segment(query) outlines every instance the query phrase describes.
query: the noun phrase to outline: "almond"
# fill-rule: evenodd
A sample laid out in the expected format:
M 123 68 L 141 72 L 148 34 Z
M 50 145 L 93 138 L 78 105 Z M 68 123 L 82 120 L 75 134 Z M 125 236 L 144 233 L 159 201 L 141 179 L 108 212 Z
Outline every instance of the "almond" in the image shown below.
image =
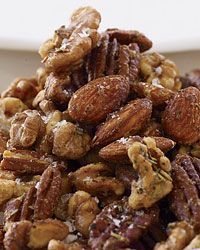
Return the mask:
M 191 144 L 197 142 L 200 138 L 200 92 L 197 88 L 193 87 L 189 87 L 176 93 L 170 100 L 168 105 L 165 110 L 163 114 L 162 123 L 164 130 L 172 139 L 179 143 L 184 144 Z
M 129 147 L 130 146 L 135 142 L 142 142 L 142 137 L 138 136 L 130 136 L 126 138 L 123 137 L 116 141 L 115 141 L 104 147 L 99 151 L 99 156 L 104 159 L 110 161 L 117 163 L 123 163 L 125 164 L 130 162 L 130 161 L 128 157 L 127 151 Z M 175 145 L 175 142 L 167 138 L 163 137 L 152 137 L 154 138 L 156 142 L 156 146 L 162 151 L 165 153 L 172 149 Z
M 96 133 L 94 138 L 93 139 L 93 146 L 101 145 L 105 145 L 122 137 L 125 136 L 130 135 L 128 134 L 135 135 L 146 123 L 149 119 L 150 119 L 152 111 L 152 102 L 148 99 L 138 99 L 128 103 L 127 105 L 123 107 L 118 111 L 114 114 L 110 116 L 112 117 L 105 122 L 105 123 L 100 126 Z
M 83 122 L 88 123 L 97 123 L 105 119 L 107 115 L 115 110 L 120 107 L 122 103 L 126 100 L 129 93 L 129 89 L 130 87 L 127 79 L 122 76 L 117 75 L 113 76 L 110 76 L 99 78 L 95 80 L 88 83 L 75 92 L 70 101 L 68 106 L 69 114 L 75 121 Z

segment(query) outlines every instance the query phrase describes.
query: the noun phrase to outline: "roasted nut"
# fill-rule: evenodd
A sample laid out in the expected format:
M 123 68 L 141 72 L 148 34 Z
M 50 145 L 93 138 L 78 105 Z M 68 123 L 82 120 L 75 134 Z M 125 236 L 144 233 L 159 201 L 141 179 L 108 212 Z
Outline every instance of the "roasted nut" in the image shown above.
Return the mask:
M 130 136 L 128 137 L 123 137 L 116 141 L 102 148 L 99 152 L 100 157 L 101 157 L 106 160 L 109 161 L 117 163 L 130 163 L 127 152 L 128 148 L 135 142 L 142 142 L 142 138 L 139 136 Z M 171 149 L 175 146 L 175 142 L 167 138 L 163 137 L 153 137 L 153 139 L 155 139 L 157 149 L 158 148 L 165 153 Z
M 130 83 L 134 83 L 137 79 L 139 75 L 139 69 L 140 51 L 138 46 L 135 42 L 128 45 L 120 45 L 115 38 L 114 41 L 109 41 L 109 36 L 106 32 L 101 35 L 101 38 L 98 46 L 92 50 L 90 54 L 87 56 L 86 65 L 86 69 L 88 76 L 88 81 L 94 80 L 101 77 L 108 75 L 122 75 L 127 77 Z
M 184 220 L 188 222 L 194 226 L 195 230 L 200 231 L 200 200 L 199 196 L 200 184 L 200 180 L 199 176 L 200 172 L 200 160 L 196 158 L 193 158 L 187 155 L 178 155 L 175 160 L 172 164 L 172 175 L 174 186 L 173 190 L 169 196 L 170 202 L 170 207 L 172 211 L 179 220 Z
M 36 73 L 36 77 L 38 85 L 38 90 L 42 90 L 44 87 L 46 80 L 47 76 L 47 72 L 46 72 L 45 68 L 40 67 L 40 68 L 37 69 Z
M 152 104 L 150 100 L 146 99 L 138 99 L 128 103 L 127 105 L 123 107 L 118 111 L 112 114 L 110 118 L 104 123 L 99 127 L 93 139 L 93 146 L 101 145 L 105 145 L 120 138 L 124 136 L 125 137 L 129 135 L 133 135 L 137 133 L 145 124 L 149 119 L 151 115 L 152 109 Z
M 186 88 L 192 86 L 198 88 L 200 91 L 200 71 L 199 69 L 195 69 L 191 71 L 190 72 L 185 74 L 186 75 L 180 78 L 182 79 L 180 79 L 182 83 L 182 88 Z
M 153 52 L 154 53 L 147 54 L 143 54 L 140 61 L 141 73 L 144 79 L 144 83 L 145 82 L 158 86 L 156 85 L 161 85 L 165 88 L 176 91 L 180 89 L 181 87 L 181 83 L 179 79 L 179 74 L 178 70 L 176 66 L 173 62 L 168 59 L 166 59 L 163 55 Z
M 32 106 L 32 102 L 34 98 L 37 94 L 38 92 L 37 87 L 37 82 L 35 78 L 29 78 L 31 79 L 25 78 L 17 78 L 11 83 L 7 90 L 3 91 L 1 95 L 2 98 L 7 97 L 13 97 L 18 98 L 25 104 L 29 107 L 31 108 Z
M 173 139 L 177 142 L 184 144 L 191 144 L 197 142 L 200 138 L 199 128 L 200 126 L 200 109 L 199 105 L 200 101 L 200 91 L 196 88 L 191 87 L 184 89 L 174 95 L 170 100 L 168 105 L 165 110 L 163 114 L 162 123 L 164 131 Z
M 32 105 L 34 108 L 38 108 L 41 101 L 42 102 L 44 99 L 45 101 L 45 91 L 43 88 L 42 90 L 38 92 L 38 93 L 33 100 Z
M 69 75 L 65 73 L 61 74 L 61 73 L 58 74 L 54 73 L 50 73 L 46 80 L 45 87 L 45 98 L 52 101 L 56 104 L 64 105 L 66 106 L 74 92 L 75 92 L 75 90 L 74 86 L 73 86 Z
M 189 145 L 181 146 L 178 151 L 179 154 L 187 154 L 195 157 L 200 158 L 200 141 L 197 141 L 199 142 Z
M 68 226 L 64 223 L 58 220 L 48 219 L 46 220 L 38 221 L 34 222 L 29 232 L 29 238 L 28 247 L 32 248 L 30 249 L 41 248 L 47 246 L 50 240 L 53 239 L 58 240 L 62 240 L 68 235 L 69 229 L 68 231 Z
M 82 167 L 73 173 L 71 174 L 72 178 L 72 182 L 78 190 L 82 190 L 87 192 L 94 196 L 96 196 L 101 199 L 111 196 L 117 197 L 121 196 L 124 192 L 124 187 L 122 183 L 118 180 L 116 178 L 112 177 L 112 172 L 111 168 L 106 165 L 102 163 L 98 163 L 96 164 L 90 164 L 86 166 Z
M 128 205 L 127 201 L 123 199 L 123 200 L 115 202 L 105 207 L 90 226 L 90 233 L 89 244 L 92 249 L 112 249 L 113 245 L 115 245 L 116 249 L 120 249 L 124 248 L 129 247 L 141 237 L 148 229 L 151 225 L 158 221 L 158 216 L 159 212 L 157 208 L 153 207 L 145 210 L 134 210 Z
M 41 177 L 40 181 L 37 188 L 36 199 L 34 207 L 34 219 L 37 220 L 42 219 L 46 219 L 52 216 L 54 212 L 54 210 L 57 204 L 61 194 L 61 182 L 62 182 L 61 178 L 61 174 L 58 168 L 56 167 L 49 166 L 44 172 Z
M 14 150 L 5 150 L 3 154 L 3 159 L 1 163 L 1 167 L 4 171 L 5 170 L 13 171 L 15 175 L 27 174 L 31 174 L 42 173 L 48 167 L 49 163 L 43 156 L 43 155 L 34 151 L 24 150 L 18 150 L 12 149 Z
M 27 110 L 21 113 L 17 113 L 12 121 L 11 125 L 10 134 L 9 146 L 11 147 L 20 148 L 28 148 L 32 146 L 36 141 L 45 131 L 45 125 L 39 113 L 35 110 Z
M 143 138 L 143 143 L 135 142 L 129 147 L 128 151 L 128 155 L 130 159 L 133 164 L 133 168 L 138 172 L 139 178 L 137 182 L 133 181 L 132 183 L 131 194 L 129 198 L 129 204 L 132 208 L 137 209 L 144 207 L 149 207 L 157 201 L 164 197 L 171 191 L 173 186 L 172 184 L 172 180 L 170 176 L 171 165 L 169 159 L 165 157 L 162 151 L 156 147 L 155 140 L 149 137 Z
M 71 123 L 64 120 L 56 124 L 55 128 L 53 130 L 54 135 L 53 142 L 53 151 L 52 149 L 53 154 L 58 155 L 56 156 L 63 157 L 69 159 L 77 159 L 83 156 L 89 151 L 91 142 L 90 136 L 80 128 L 72 123 Z
M 4 246 L 5 250 L 20 250 L 24 249 L 28 242 L 28 238 L 29 238 L 28 234 L 29 234 L 32 223 L 28 221 L 22 221 L 14 223 L 13 223 L 9 228 L 5 235 L 4 242 Z
M 186 250 L 190 250 L 194 249 L 192 250 L 197 249 L 200 247 L 200 235 L 198 235 L 196 236 L 195 237 L 189 244 L 190 245 L 188 245 L 183 249 Z
M 157 243 L 154 249 L 157 250 L 168 250 L 166 249 L 175 250 L 181 250 L 191 241 L 194 236 L 194 231 L 191 225 L 184 221 L 182 221 L 180 222 L 170 223 L 168 226 L 168 233 L 169 237 L 168 238 L 165 242 Z
M 68 202 L 68 212 L 67 210 L 68 215 L 71 218 L 75 219 L 75 224 L 76 230 L 78 230 L 84 237 L 88 237 L 89 233 L 89 227 L 91 223 L 92 223 L 96 216 L 100 211 L 97 204 L 96 200 L 94 198 L 93 199 L 89 193 L 82 191 L 77 191 L 77 192 L 73 194 L 70 198 Z
M 152 43 L 146 36 L 141 33 L 137 31 L 128 30 L 112 29 L 107 29 L 107 31 L 105 31 L 109 34 L 109 38 L 112 42 L 113 39 L 117 39 L 117 40 L 120 44 L 124 44 L 137 43 L 140 48 L 141 52 L 143 52 L 151 48 L 152 47 Z
M 13 197 L 15 188 L 15 181 L 12 180 L 0 179 L 0 204 L 1 206 L 4 202 Z
M 20 100 L 20 99 L 12 97 L 6 97 L 0 99 L 0 122 L 1 130 L 8 132 L 9 132 L 10 128 L 11 122 L 13 118 L 16 113 L 21 112 L 29 108 Z
M 6 150 L 7 146 L 6 147 L 7 143 L 8 139 L 9 139 L 7 133 L 4 132 L 0 130 L 0 157 L 2 155 L 5 150 Z
M 101 18 L 99 13 L 94 9 L 90 7 L 83 7 L 76 10 L 72 15 L 70 20 L 70 24 L 68 28 L 63 27 L 55 32 L 54 38 L 48 41 L 42 45 L 39 51 L 40 54 L 44 60 L 46 68 L 51 71 L 55 71 L 63 68 L 66 69 L 78 64 L 90 51 L 90 50 L 96 46 L 99 38 L 97 31 Z
M 126 78 L 122 76 L 117 75 L 113 76 L 102 77 L 90 82 L 79 89 L 75 93 L 70 100 L 68 108 L 69 114 L 73 119 L 80 122 L 89 123 L 97 123 L 105 119 L 108 114 L 119 108 L 122 103 L 126 101 L 129 91 L 129 84 Z
M 166 104 L 166 103 L 174 94 L 174 92 L 169 89 L 165 88 L 161 85 L 153 83 L 151 84 L 143 82 L 137 82 L 133 84 L 132 85 L 132 89 L 139 95 L 137 96 L 149 98 L 152 102 L 154 106 L 158 106 Z

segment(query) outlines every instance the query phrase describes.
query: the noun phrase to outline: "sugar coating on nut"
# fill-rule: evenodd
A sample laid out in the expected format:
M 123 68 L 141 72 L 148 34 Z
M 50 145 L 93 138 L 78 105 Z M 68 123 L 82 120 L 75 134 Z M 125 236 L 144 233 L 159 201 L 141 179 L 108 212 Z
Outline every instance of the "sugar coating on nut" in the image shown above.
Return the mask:
M 132 184 L 132 189 L 131 194 L 129 198 L 129 205 L 134 208 L 137 209 L 144 207 L 149 207 L 153 205 L 157 201 L 168 194 L 172 189 L 173 185 L 172 184 L 172 180 L 170 176 L 171 165 L 169 159 L 165 157 L 162 151 L 156 147 L 156 144 L 154 139 L 148 137 L 143 139 L 145 143 L 135 142 L 129 147 L 128 151 L 128 155 L 133 165 L 133 168 L 137 171 L 139 175 L 139 179 L 137 182 L 133 181 Z

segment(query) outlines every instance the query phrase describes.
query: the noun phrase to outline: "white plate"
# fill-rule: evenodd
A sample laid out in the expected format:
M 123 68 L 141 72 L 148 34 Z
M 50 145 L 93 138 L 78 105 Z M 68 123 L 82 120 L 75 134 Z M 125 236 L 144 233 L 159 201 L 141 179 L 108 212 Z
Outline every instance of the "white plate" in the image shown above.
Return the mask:
M 200 30 L 198 26 L 200 22 L 200 17 L 199 13 L 200 5 L 200 1 L 196 0 L 169 0 L 165 1 L 155 0 L 125 0 L 121 1 L 111 0 L 58 0 L 19 0 L 15 1 L 11 0 L 2 0 L 0 11 L 0 48 L 31 50 L 37 50 L 42 41 L 46 40 L 53 32 L 59 26 L 68 22 L 69 17 L 73 10 L 80 6 L 86 5 L 90 5 L 97 8 L 102 15 L 101 30 L 111 27 L 117 27 L 127 29 L 136 29 L 146 34 L 154 43 L 154 49 L 159 51 L 166 52 L 200 49 Z

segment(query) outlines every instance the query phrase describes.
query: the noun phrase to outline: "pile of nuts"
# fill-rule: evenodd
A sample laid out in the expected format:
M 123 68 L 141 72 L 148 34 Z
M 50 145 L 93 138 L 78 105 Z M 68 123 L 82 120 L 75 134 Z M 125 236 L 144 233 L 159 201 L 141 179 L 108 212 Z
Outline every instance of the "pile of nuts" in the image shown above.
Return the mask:
M 154 52 L 145 52 L 152 47 L 152 42 L 138 31 L 114 29 L 108 29 L 102 33 L 97 32 L 102 16 L 92 7 L 83 7 L 76 10 L 72 15 L 68 26 L 62 26 L 55 32 L 53 37 L 42 44 L 39 51 L 44 67 L 37 70 L 35 78 L 19 78 L 13 81 L 7 90 L 1 93 L 0 104 L 0 207 L 1 211 L 0 230 L 0 249 L 11 250 L 33 249 L 48 250 L 100 250 L 123 249 L 188 250 L 200 247 L 200 70 L 195 70 L 181 77 L 175 64 L 164 56 Z

